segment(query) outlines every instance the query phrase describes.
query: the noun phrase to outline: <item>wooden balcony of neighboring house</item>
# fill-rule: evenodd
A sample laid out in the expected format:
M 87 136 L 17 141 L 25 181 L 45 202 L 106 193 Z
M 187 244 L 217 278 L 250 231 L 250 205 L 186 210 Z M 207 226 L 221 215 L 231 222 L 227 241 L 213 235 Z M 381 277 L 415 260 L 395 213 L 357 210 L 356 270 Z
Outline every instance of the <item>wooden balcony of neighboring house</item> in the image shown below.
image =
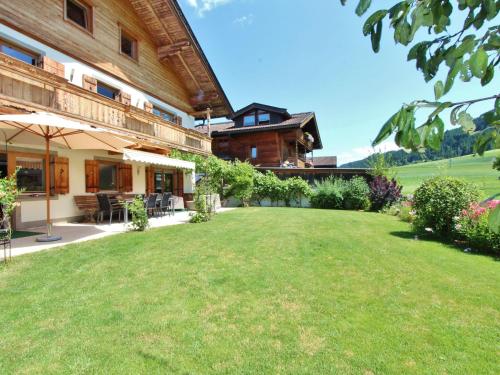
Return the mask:
M 165 149 L 175 149 L 205 155 L 211 154 L 211 139 L 201 133 L 166 120 L 147 111 L 130 105 L 130 100 L 126 103 L 110 99 L 68 82 L 55 67 L 47 66 L 45 69 L 27 64 L 0 53 L 0 108 L 3 112 L 10 111 L 49 112 L 88 124 L 120 131 L 140 139 L 145 144 L 152 145 Z
M 298 135 L 297 142 L 304 146 L 308 151 L 312 151 L 314 148 L 314 140 L 311 135 L 300 131 L 300 134 Z

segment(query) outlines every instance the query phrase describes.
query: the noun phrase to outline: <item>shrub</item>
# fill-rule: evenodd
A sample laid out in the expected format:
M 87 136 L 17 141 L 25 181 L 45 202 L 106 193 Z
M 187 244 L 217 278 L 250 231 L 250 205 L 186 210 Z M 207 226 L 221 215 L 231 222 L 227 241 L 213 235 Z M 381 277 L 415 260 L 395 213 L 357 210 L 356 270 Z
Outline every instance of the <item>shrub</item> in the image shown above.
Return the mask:
M 486 207 L 482 207 L 475 203 L 471 204 L 468 209 L 462 211 L 460 215 L 455 218 L 455 224 L 454 228 L 457 238 L 466 241 L 468 245 L 477 250 L 497 253 L 500 254 L 500 234 L 495 233 L 491 230 L 488 222 L 489 220 L 489 216 L 496 206 L 500 204 L 500 200 L 489 201 Z
M 315 184 L 315 188 L 310 200 L 311 206 L 315 208 L 326 209 L 339 209 L 343 208 L 343 197 L 345 189 L 345 181 L 340 179 L 336 179 L 329 177 L 322 181 L 317 181 Z
M 430 227 L 436 233 L 445 236 L 450 236 L 453 228 L 453 218 L 460 215 L 462 211 L 469 208 L 470 204 L 478 199 L 478 190 L 474 185 L 460 179 L 440 176 L 424 181 L 415 192 L 414 197 L 414 208 L 416 212 L 415 224 L 415 228 L 420 231 Z
M 292 177 L 288 179 L 281 182 L 286 186 L 282 189 L 284 194 L 284 200 L 286 205 L 290 206 L 291 201 L 295 202 L 297 206 L 301 206 L 303 197 L 310 197 L 312 193 L 312 190 L 308 183 L 303 179 L 299 177 Z
M 402 187 L 398 185 L 395 179 L 390 180 L 385 176 L 376 176 L 370 183 L 370 198 L 371 206 L 372 210 L 378 211 L 382 209 L 391 205 L 400 199 L 401 199 L 402 195 L 401 193 Z
M 415 212 L 413 208 L 413 205 L 411 201 L 405 200 L 406 201 L 401 201 L 385 207 L 383 210 L 384 213 L 394 216 L 396 216 L 403 221 L 410 223 L 414 221 L 415 216 Z
M 321 182 L 316 182 L 315 186 L 315 190 L 312 194 L 311 199 L 311 204 L 313 208 L 334 209 L 345 209 L 352 210 L 365 209 L 369 208 L 369 187 L 363 177 L 355 177 L 350 180 L 344 180 L 330 177 Z
M 138 231 L 144 231 L 149 225 L 149 223 L 146 209 L 144 205 L 144 202 L 141 196 L 136 196 L 132 202 L 128 205 L 128 210 L 131 214 L 131 222 L 130 224 L 133 230 Z
M 363 177 L 358 176 L 351 179 L 345 182 L 343 201 L 343 208 L 350 210 L 364 210 L 369 208 L 370 204 L 369 197 L 370 189 L 366 181 Z
M 214 207 L 212 207 L 212 203 L 211 199 L 206 199 L 214 192 L 213 187 L 207 177 L 203 177 L 199 182 L 195 191 L 194 200 L 195 208 L 197 212 L 191 217 L 190 222 L 193 223 L 197 223 L 206 222 L 210 220 L 213 215 L 214 211 Z
M 226 196 L 233 196 L 238 199 L 241 200 L 244 206 L 248 206 L 252 197 L 254 186 L 254 176 L 255 170 L 253 166 L 246 162 L 235 161 L 231 166 L 228 173 L 226 182 L 229 184 L 229 188 L 226 193 Z

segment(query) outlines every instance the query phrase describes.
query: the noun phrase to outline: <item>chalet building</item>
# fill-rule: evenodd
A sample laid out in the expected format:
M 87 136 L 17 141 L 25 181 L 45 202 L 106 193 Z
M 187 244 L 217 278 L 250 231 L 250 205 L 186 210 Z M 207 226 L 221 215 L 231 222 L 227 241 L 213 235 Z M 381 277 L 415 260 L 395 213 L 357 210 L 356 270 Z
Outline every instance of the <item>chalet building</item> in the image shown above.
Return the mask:
M 335 156 L 313 156 L 315 157 L 308 158 L 308 162 L 315 168 L 337 168 L 337 157 Z
M 212 150 L 215 155 L 226 160 L 246 160 L 258 167 L 291 167 L 302 168 L 310 165 L 307 161 L 307 155 L 317 149 L 322 149 L 322 144 L 314 112 L 291 114 L 285 109 L 261 104 L 254 103 L 234 113 L 231 122 L 213 124 L 209 127 L 205 125 L 197 127 L 200 132 L 212 135 Z
M 171 192 L 175 195 L 189 197 L 193 192 L 194 179 L 193 164 L 167 157 L 175 150 L 205 155 L 211 154 L 211 138 L 193 129 L 196 122 L 209 114 L 212 118 L 233 116 L 232 108 L 176 0 L 0 0 L 0 172 L 2 177 L 19 169 L 17 182 L 23 193 L 15 213 L 15 225 L 20 228 L 43 224 L 45 219 L 45 199 L 48 190 L 54 220 L 66 220 L 81 216 L 83 212 L 75 204 L 75 196 L 89 196 L 99 192 L 114 194 L 123 193 L 146 194 L 150 192 Z M 295 149 L 303 153 L 307 144 L 304 139 Z M 293 118 L 285 113 L 276 115 Z

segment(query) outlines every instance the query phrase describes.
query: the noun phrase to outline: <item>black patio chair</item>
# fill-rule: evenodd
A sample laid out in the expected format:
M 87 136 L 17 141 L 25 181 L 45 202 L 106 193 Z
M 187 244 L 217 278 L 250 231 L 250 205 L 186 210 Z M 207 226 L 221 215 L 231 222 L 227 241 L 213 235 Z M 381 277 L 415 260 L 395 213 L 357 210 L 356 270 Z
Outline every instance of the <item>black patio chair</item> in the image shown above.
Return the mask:
M 112 203 L 108 195 L 106 194 L 97 194 L 97 197 L 99 205 L 99 211 L 98 216 L 99 214 L 101 223 L 104 219 L 104 215 L 107 214 L 109 215 L 109 224 L 111 224 L 114 213 L 118 213 L 118 221 L 121 221 L 121 216 L 123 209 L 122 205 L 118 202 Z
M 170 193 L 164 193 L 161 200 L 160 204 L 159 211 L 162 216 L 166 213 L 168 215 L 173 215 L 173 207 L 172 194 Z
M 153 193 L 149 195 L 146 202 L 146 208 L 148 216 L 149 217 L 154 216 L 158 212 L 156 203 L 158 194 L 157 193 Z

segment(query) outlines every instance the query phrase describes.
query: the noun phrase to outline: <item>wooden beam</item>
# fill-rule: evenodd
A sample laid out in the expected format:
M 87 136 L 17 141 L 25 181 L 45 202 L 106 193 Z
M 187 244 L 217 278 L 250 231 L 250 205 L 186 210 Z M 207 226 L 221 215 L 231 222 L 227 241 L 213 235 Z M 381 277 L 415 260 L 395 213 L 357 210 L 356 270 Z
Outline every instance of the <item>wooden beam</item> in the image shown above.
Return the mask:
M 191 42 L 187 40 L 183 40 L 171 44 L 158 47 L 158 58 L 162 61 L 182 52 L 183 51 L 188 49 L 191 48 Z
M 190 103 L 193 107 L 199 106 L 201 104 L 205 103 L 209 103 L 211 102 L 219 99 L 219 94 L 216 92 L 206 92 L 200 91 L 198 95 L 193 96 L 189 99 Z

